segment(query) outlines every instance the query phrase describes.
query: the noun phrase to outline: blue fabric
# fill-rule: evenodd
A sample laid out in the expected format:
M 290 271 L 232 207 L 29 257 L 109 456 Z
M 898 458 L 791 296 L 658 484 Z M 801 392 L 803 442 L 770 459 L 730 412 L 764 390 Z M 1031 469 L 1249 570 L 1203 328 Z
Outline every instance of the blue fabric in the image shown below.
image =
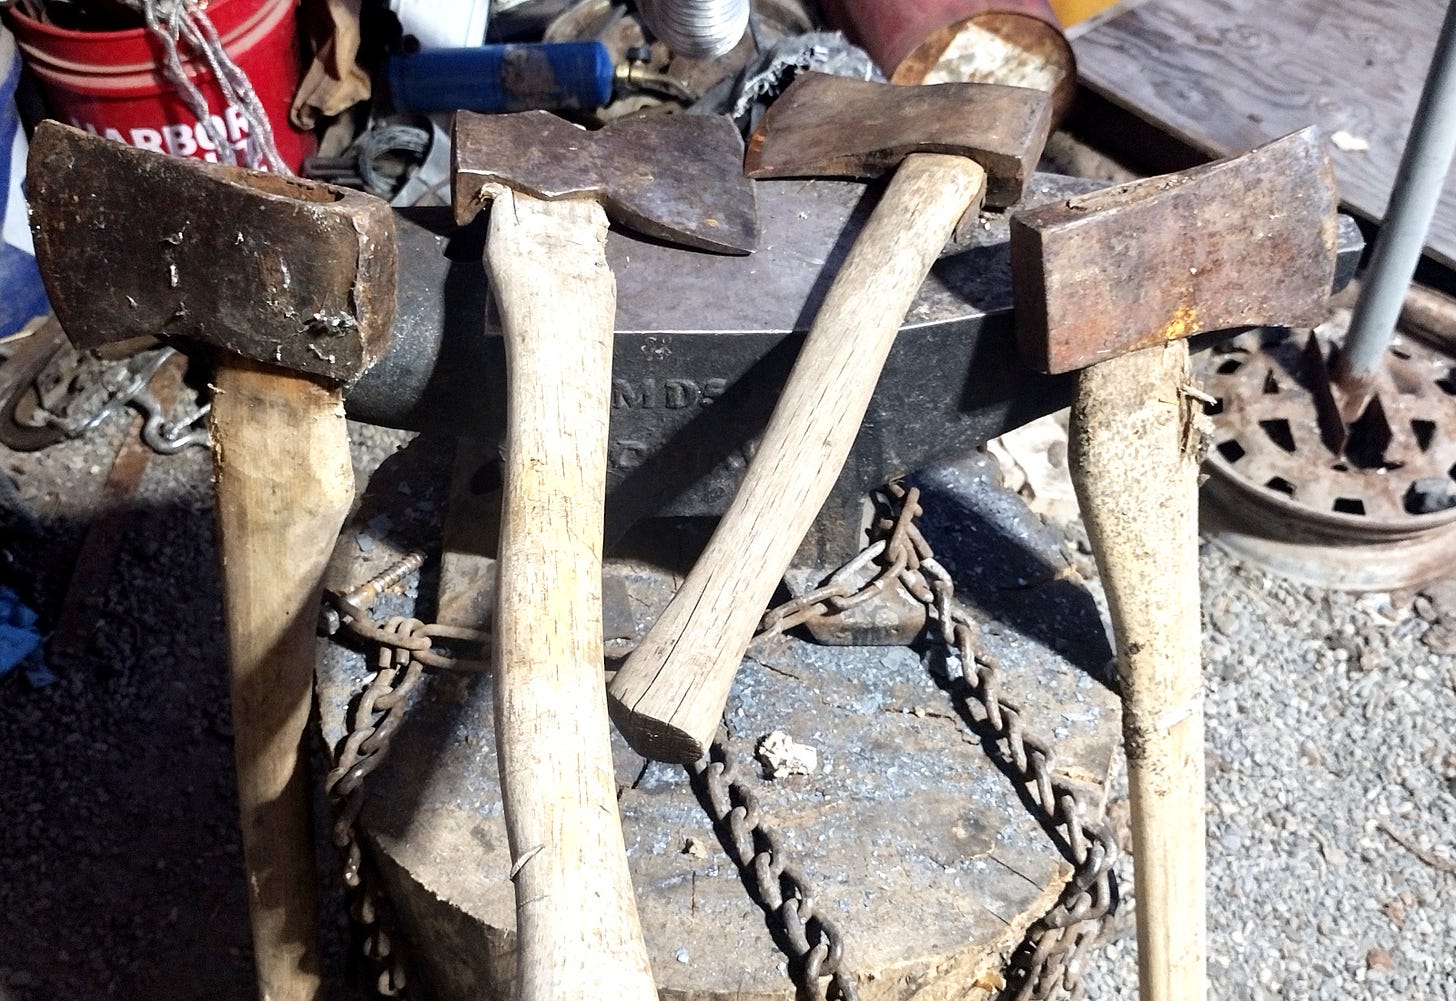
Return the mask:
M 0 242 L 0 335 L 13 333 L 33 318 L 49 312 L 49 305 L 35 258 L 28 253 L 8 243 Z M 20 129 L 20 120 L 13 100 L 21 71 L 21 61 L 16 55 L 0 81 L 0 214 L 4 214 L 11 196 L 23 196 L 23 176 L 20 184 L 12 186 L 11 174 L 13 147 Z
M 8 587 L 0 586 L 0 676 L 4 676 L 23 663 L 27 665 L 26 675 L 37 688 L 55 680 L 40 659 L 39 653 L 43 638 L 36 627 L 37 614 L 22 602 L 18 595 Z

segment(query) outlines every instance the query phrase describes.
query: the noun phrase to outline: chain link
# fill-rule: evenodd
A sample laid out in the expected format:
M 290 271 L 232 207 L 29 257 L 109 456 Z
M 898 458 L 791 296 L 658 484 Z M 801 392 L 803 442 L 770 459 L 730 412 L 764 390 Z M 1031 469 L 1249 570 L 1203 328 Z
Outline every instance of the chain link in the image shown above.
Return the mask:
M 687 767 L 695 789 L 755 902 L 777 921 L 784 937 L 780 944 L 790 961 L 790 971 L 803 996 L 813 1001 L 859 1001 L 857 978 L 844 965 L 843 938 L 831 919 L 817 911 L 815 897 L 803 872 L 792 862 L 779 833 L 766 820 L 751 789 L 738 779 L 737 762 L 727 744 L 726 728 L 721 727 L 707 755 Z
M 173 347 L 150 349 L 117 361 L 109 361 L 94 354 L 77 352 L 66 347 L 31 380 L 31 386 L 18 392 L 33 394 L 33 405 L 25 415 L 23 427 L 49 429 L 59 438 L 75 439 L 88 433 L 131 404 L 145 417 L 141 435 L 145 443 L 159 454 L 174 454 L 192 446 L 207 446 L 209 438 L 204 419 L 210 410 L 210 402 L 190 407 L 182 416 L 169 420 L 149 386 L 162 367 L 178 353 Z
M 893 513 L 876 521 L 878 539 L 829 577 L 826 584 L 767 612 L 758 636 L 773 635 L 872 600 L 896 583 L 926 606 L 965 714 L 995 734 L 994 746 L 1032 794 L 1046 821 L 1061 831 L 1074 870 L 1056 905 L 1033 925 L 1011 958 L 1003 998 L 1009 1001 L 1079 1001 L 1087 995 L 1081 976 L 1086 957 L 1099 940 L 1118 900 L 1112 870 L 1117 851 L 1110 829 L 1087 803 L 1087 790 L 1060 774 L 1053 746 L 1027 731 L 1021 706 L 1002 692 L 1000 661 L 978 646 L 979 629 L 955 597 L 954 583 L 915 524 L 920 511 L 918 490 L 892 483 L 885 491 Z M 485 662 L 456 658 L 434 648 L 438 639 L 481 645 L 489 638 L 481 631 L 432 625 L 401 615 L 377 624 L 366 611 L 378 596 L 420 569 L 424 555 L 415 553 L 353 592 L 329 598 L 339 623 L 356 637 L 380 646 L 377 670 L 348 717 L 348 732 L 325 784 L 335 813 L 333 840 L 341 853 L 363 954 L 375 973 L 374 988 L 382 997 L 408 997 L 402 945 L 386 900 L 363 856 L 358 827 L 365 778 L 383 762 L 406 703 L 426 667 L 481 671 Z M 816 1001 L 859 1001 L 857 979 L 844 962 L 844 941 L 836 925 L 817 909 L 814 892 L 740 774 L 722 727 L 706 757 L 687 767 L 693 786 L 754 900 L 771 916 L 801 995 Z
M 204 420 L 211 411 L 211 402 L 188 408 L 184 415 L 170 420 L 159 402 L 148 386 L 133 394 L 128 402 L 143 414 L 144 422 L 141 432 L 143 442 L 161 455 L 172 455 L 194 446 L 208 446 L 211 434 Z
M 384 762 L 410 696 L 428 667 L 477 672 L 487 668 L 484 660 L 453 657 L 435 648 L 436 640 L 447 640 L 479 647 L 490 639 L 484 631 L 425 623 L 415 618 L 397 615 L 376 623 L 366 611 L 381 594 L 401 584 L 423 566 L 424 553 L 412 552 L 378 576 L 347 593 L 327 596 L 340 625 L 358 639 L 379 646 L 375 673 L 348 715 L 345 735 L 324 785 L 334 816 L 330 838 L 340 854 L 351 919 L 373 991 L 383 998 L 409 998 L 405 950 L 396 920 L 377 875 L 367 863 L 362 850 L 359 816 L 364 804 L 364 780 Z
M 1086 956 L 1099 940 L 1118 900 L 1112 868 L 1118 852 L 1110 828 L 1087 803 L 1086 790 L 1059 773 L 1053 747 L 1027 731 L 1021 707 L 1000 690 L 1001 664 L 991 653 L 978 649 L 979 627 L 955 598 L 954 583 L 913 521 L 921 512 L 918 489 L 891 483 L 884 491 L 893 513 L 876 521 L 872 534 L 880 538 L 829 577 L 825 585 L 768 612 L 761 623 L 761 636 L 782 632 L 815 618 L 829 616 L 879 595 L 895 583 L 926 605 L 953 677 L 954 693 L 971 719 L 993 732 L 997 750 L 1035 798 L 1045 820 L 1063 832 L 1074 871 L 1055 907 L 1030 927 L 1024 942 L 1011 956 L 1004 998 L 1014 1001 L 1079 1001 L 1087 995 L 1081 977 Z
M 66 438 L 80 437 L 123 409 L 136 394 L 141 392 L 175 351 L 167 347 L 150 353 L 144 352 L 112 363 L 96 356 L 64 349 L 34 378 L 35 408 L 29 419 L 34 426 L 48 428 Z

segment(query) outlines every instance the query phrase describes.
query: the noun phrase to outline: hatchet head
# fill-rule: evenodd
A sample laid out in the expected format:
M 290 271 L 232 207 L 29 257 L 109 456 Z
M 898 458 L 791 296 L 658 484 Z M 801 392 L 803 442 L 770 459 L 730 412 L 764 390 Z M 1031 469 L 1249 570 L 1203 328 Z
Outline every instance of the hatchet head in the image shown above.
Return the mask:
M 588 131 L 543 110 L 496 116 L 462 112 L 456 114 L 453 144 L 454 212 L 458 222 L 467 223 L 501 186 L 545 200 L 579 197 L 597 197 L 611 220 L 652 238 L 717 253 L 746 254 L 756 247 L 758 226 L 754 190 L 742 170 L 743 144 L 731 122 L 715 116 L 681 115 L 618 119 L 600 130 Z
M 745 162 L 747 175 L 757 178 L 806 176 L 872 178 L 893 170 L 906 156 L 916 153 L 947 153 L 972 158 L 987 172 L 985 205 L 1001 209 L 1020 200 L 1046 142 L 1051 122 L 1051 103 L 1048 95 L 1036 90 L 987 84 L 959 83 L 912 86 L 870 82 L 819 73 L 804 73 L 772 104 L 750 141 Z
M 1079 196 L 1012 216 L 1010 233 L 1017 332 L 1022 355 L 1030 366 L 1052 374 L 1076 370 L 1113 356 L 1203 332 L 1248 326 L 1313 326 L 1325 320 L 1335 279 L 1337 242 L 1337 191 L 1327 150 L 1312 127 L 1228 159 Z
M 179 337 L 206 343 L 258 361 L 347 383 L 357 380 L 388 347 L 396 311 L 397 258 L 392 210 L 378 197 L 325 184 L 139 150 L 48 120 L 37 127 L 29 150 L 28 187 L 37 258 L 51 303 L 69 338 L 81 349 L 139 336 Z

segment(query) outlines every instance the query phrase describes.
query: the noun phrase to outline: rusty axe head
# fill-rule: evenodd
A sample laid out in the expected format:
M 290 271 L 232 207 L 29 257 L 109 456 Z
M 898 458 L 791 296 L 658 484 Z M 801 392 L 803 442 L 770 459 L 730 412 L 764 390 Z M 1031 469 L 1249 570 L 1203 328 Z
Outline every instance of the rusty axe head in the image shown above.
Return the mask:
M 28 168 L 29 194 L 37 258 L 54 311 L 74 344 L 83 348 L 144 335 L 191 338 L 263 362 L 349 384 L 360 376 L 386 349 L 394 320 L 397 264 L 391 209 L 379 198 L 329 185 L 143 151 L 47 120 L 34 132 Z
M 1208 331 L 1247 326 L 1314 326 L 1325 319 L 1335 276 L 1337 244 L 1337 193 L 1326 149 L 1313 129 L 1306 129 L 1229 159 L 1080 196 L 1012 216 L 1011 245 L 1017 330 L 1023 356 L 1031 366 L 1050 374 L 1071 371 L 1123 353 Z
M 894 170 L 906 156 L 916 153 L 945 153 L 965 156 L 978 162 L 987 174 L 985 204 L 1000 209 L 1019 201 L 1043 149 L 1050 128 L 1051 104 L 1046 94 L 1034 90 L 990 84 L 951 83 L 920 86 L 899 86 L 816 73 L 804 73 L 772 104 L 749 143 L 745 171 L 754 178 L 802 176 L 872 178 Z
M 685 115 L 618 119 L 600 130 L 588 131 L 545 111 L 500 115 L 457 113 L 453 141 L 454 212 L 458 222 L 468 222 L 501 186 L 547 200 L 586 196 L 599 200 L 611 220 L 652 238 L 712 252 L 742 254 L 754 250 L 758 233 L 755 193 L 742 171 L 742 139 L 729 121 L 715 116 Z

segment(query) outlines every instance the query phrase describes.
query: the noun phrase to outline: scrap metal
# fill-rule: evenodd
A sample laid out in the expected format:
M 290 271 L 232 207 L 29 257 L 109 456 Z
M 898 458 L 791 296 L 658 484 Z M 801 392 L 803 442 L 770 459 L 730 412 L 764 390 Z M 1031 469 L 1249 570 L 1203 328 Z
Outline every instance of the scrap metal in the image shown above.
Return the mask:
M 1352 425 L 1344 422 L 1334 370 L 1339 350 L 1322 327 L 1311 333 L 1275 329 L 1252 332 L 1219 347 L 1202 362 L 1202 380 L 1214 398 L 1215 439 L 1206 466 L 1214 536 L 1252 560 L 1286 575 L 1354 589 L 1387 589 L 1418 584 L 1448 571 L 1456 544 L 1456 378 L 1450 357 L 1413 338 L 1396 336 L 1370 385 L 1367 405 Z

